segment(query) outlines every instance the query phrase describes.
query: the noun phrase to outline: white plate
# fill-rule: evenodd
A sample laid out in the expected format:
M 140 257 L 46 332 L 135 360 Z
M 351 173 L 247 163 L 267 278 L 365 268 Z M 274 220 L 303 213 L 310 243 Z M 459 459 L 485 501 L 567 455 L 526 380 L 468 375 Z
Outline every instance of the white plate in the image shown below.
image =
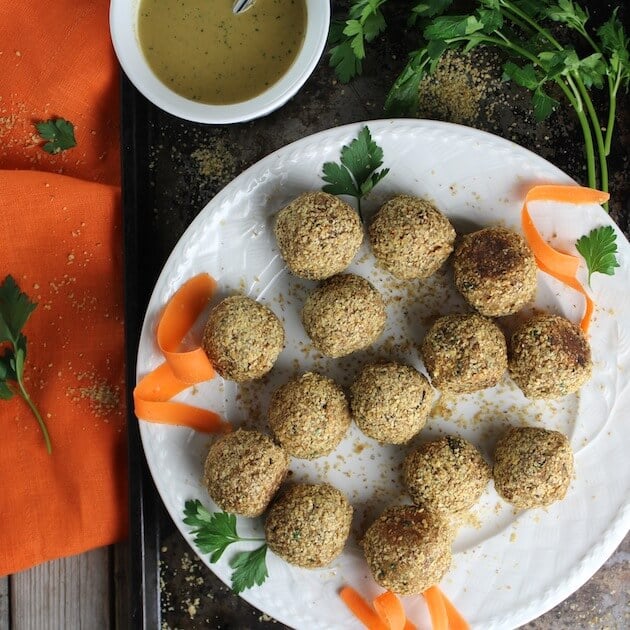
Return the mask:
M 595 375 L 580 393 L 556 402 L 529 402 L 506 377 L 496 388 L 461 397 L 457 403 L 438 404 L 422 438 L 448 431 L 470 438 L 490 458 L 494 442 L 507 425 L 528 423 L 565 431 L 575 452 L 576 475 L 565 500 L 547 509 L 517 512 L 500 500 L 491 484 L 455 539 L 453 564 L 441 586 L 475 628 L 509 628 L 525 623 L 554 606 L 583 584 L 617 547 L 630 524 L 630 450 L 626 411 L 630 405 L 630 245 L 604 211 L 596 204 L 581 207 L 537 202 L 530 209 L 541 230 L 556 246 L 574 252 L 574 240 L 597 226 L 612 225 L 617 233 L 620 266 L 613 277 L 594 275 L 593 294 L 597 307 L 591 331 Z M 424 336 L 426 316 L 465 309 L 453 292 L 447 270 L 428 283 L 401 283 L 376 268 L 366 242 L 350 269 L 371 279 L 388 301 L 388 327 L 372 351 L 337 360 L 325 360 L 310 348 L 298 316 L 305 293 L 316 284 L 289 276 L 278 253 L 271 227 L 274 213 L 302 191 L 322 188 L 321 169 L 324 161 L 338 161 L 341 146 L 354 139 L 364 123 L 328 130 L 293 143 L 265 158 L 235 179 L 202 210 L 174 249 L 157 282 L 146 314 L 138 355 L 138 379 L 162 362 L 155 341 L 155 328 L 161 308 L 181 284 L 196 273 L 209 272 L 220 286 L 216 300 L 238 290 L 267 304 L 284 322 L 288 343 L 269 377 L 241 388 L 217 378 L 179 396 L 183 400 L 218 411 L 236 425 L 251 424 L 264 428 L 269 393 L 297 371 L 318 368 L 348 386 L 360 364 L 372 356 L 399 358 L 423 369 L 414 345 Z M 369 216 L 385 199 L 402 192 L 430 198 L 451 218 L 459 232 L 498 223 L 518 228 L 523 193 L 534 183 L 573 183 L 569 177 L 543 159 L 510 142 L 476 130 L 449 124 L 415 120 L 388 120 L 367 122 L 391 170 L 365 203 Z M 306 629 L 361 628 L 336 595 L 341 585 L 350 584 L 367 596 L 378 594 L 353 535 L 341 557 L 324 570 L 297 569 L 268 553 L 268 581 L 241 594 L 248 602 L 289 626 Z M 407 449 L 381 445 L 367 438 L 353 425 L 341 445 L 329 457 L 311 462 L 292 460 L 293 479 L 326 479 L 347 493 L 355 508 L 354 533 L 389 504 L 403 501 L 397 468 Z M 182 521 L 185 500 L 195 499 L 216 510 L 200 482 L 209 438 L 190 430 L 141 422 L 141 436 L 155 483 L 172 518 L 194 549 L 189 529 Z M 541 272 L 536 305 L 579 322 L 582 311 L 582 298 Z M 411 619 L 427 628 L 427 613 L 420 597 L 404 598 Z M 237 545 L 232 546 L 218 564 L 208 565 L 222 580 L 229 584 L 229 560 Z M 238 519 L 239 534 L 262 533 L 262 519 Z

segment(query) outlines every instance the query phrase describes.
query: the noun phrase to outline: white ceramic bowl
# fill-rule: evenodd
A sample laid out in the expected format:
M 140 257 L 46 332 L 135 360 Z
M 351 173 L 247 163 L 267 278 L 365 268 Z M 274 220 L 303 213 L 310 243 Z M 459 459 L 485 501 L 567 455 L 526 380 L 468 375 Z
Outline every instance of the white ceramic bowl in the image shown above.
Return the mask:
M 140 47 L 137 31 L 137 19 L 139 0 L 110 0 L 110 28 L 113 45 L 121 66 L 131 81 L 144 96 L 158 107 L 178 117 L 195 122 L 220 124 L 241 122 L 264 116 L 281 106 L 293 96 L 310 76 L 321 56 L 327 39 L 330 20 L 330 4 L 328 0 L 305 0 L 307 11 L 307 25 L 302 48 L 289 70 L 272 86 L 256 97 L 239 103 L 224 105 L 213 105 L 196 102 L 176 94 L 160 81 L 151 70 Z

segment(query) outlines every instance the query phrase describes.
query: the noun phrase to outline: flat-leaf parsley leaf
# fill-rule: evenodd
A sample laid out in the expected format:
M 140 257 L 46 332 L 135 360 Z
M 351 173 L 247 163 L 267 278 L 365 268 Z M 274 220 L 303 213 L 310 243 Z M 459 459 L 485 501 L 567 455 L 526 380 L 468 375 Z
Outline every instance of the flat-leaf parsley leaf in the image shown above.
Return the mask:
M 588 281 L 590 286 L 591 277 L 593 273 L 600 273 L 612 276 L 615 272 L 615 268 L 620 266 L 616 258 L 617 251 L 616 234 L 611 226 L 604 226 L 592 230 L 589 234 L 581 237 L 576 243 L 576 248 L 586 261 L 588 272 Z
M 210 555 L 210 563 L 217 562 L 229 545 L 236 542 L 249 541 L 264 542 L 263 538 L 244 538 L 239 536 L 236 529 L 236 515 L 223 512 L 210 513 L 199 500 L 190 500 L 185 503 L 183 522 L 190 526 L 195 537 L 194 541 L 202 552 Z M 230 561 L 230 565 L 234 570 L 231 577 L 234 592 L 239 593 L 255 585 L 261 585 L 268 576 L 265 558 L 268 545 L 264 544 L 254 550 L 238 552 Z
M 323 166 L 323 180 L 328 183 L 322 188 L 324 192 L 336 195 L 350 195 L 357 199 L 359 214 L 362 218 L 361 209 L 361 199 L 369 193 L 379 181 L 383 179 L 389 172 L 389 167 L 377 172 L 383 163 L 383 150 L 373 140 L 369 129 L 366 125 L 359 133 L 357 137 L 348 145 L 343 146 L 341 152 L 340 163 L 326 162 Z
M 72 123 L 62 118 L 58 118 L 41 122 L 36 124 L 36 128 L 42 139 L 47 141 L 42 148 L 52 155 L 76 146 L 76 141 L 74 133 L 74 127 Z
M 0 357 L 0 399 L 9 400 L 16 392 L 24 399 L 38 422 L 43 435 L 48 453 L 53 452 L 47 428 L 40 413 L 25 388 L 24 375 L 24 370 L 26 358 L 27 337 L 21 332 L 37 305 L 26 294 L 22 292 L 12 276 L 8 274 L 0 287 L 0 344 L 8 343 Z

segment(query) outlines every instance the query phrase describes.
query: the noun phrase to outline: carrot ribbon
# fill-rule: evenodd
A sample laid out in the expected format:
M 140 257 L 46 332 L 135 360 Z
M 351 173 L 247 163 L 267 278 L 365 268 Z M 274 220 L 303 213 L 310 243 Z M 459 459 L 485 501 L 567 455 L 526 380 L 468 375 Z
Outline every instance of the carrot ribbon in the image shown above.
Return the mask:
M 216 281 L 207 274 L 199 274 L 186 282 L 168 301 L 157 327 L 157 343 L 166 361 L 140 380 L 133 392 L 135 415 L 142 420 L 159 423 L 185 426 L 201 432 L 227 432 L 231 427 L 216 412 L 169 400 L 174 396 L 192 385 L 214 378 L 215 372 L 204 350 L 200 346 L 186 352 L 181 350 L 182 342 L 216 290 Z
M 373 607 L 352 587 L 344 586 L 339 593 L 342 600 L 351 611 L 364 625 L 369 630 L 416 630 L 415 625 L 407 619 L 401 601 L 394 593 L 387 591 L 373 600 Z M 469 625 L 453 605 L 437 586 L 433 586 L 422 593 L 430 613 L 432 624 L 432 630 L 469 630 Z
M 602 204 L 609 199 L 609 194 L 593 189 L 577 186 L 551 185 L 539 185 L 530 189 L 525 198 L 521 214 L 522 229 L 525 237 L 533 251 L 538 267 L 543 271 L 559 280 L 584 296 L 585 300 L 585 311 L 580 326 L 586 334 L 589 328 L 594 307 L 594 303 L 576 277 L 580 258 L 559 252 L 546 242 L 535 226 L 528 209 L 528 203 L 534 201 L 552 201 L 575 204 L 596 203 Z

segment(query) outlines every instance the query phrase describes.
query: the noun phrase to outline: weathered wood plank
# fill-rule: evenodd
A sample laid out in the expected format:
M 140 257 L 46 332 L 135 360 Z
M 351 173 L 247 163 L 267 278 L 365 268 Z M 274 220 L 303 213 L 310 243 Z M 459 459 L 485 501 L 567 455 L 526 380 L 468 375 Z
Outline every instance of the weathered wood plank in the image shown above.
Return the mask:
M 9 600 L 8 596 L 9 582 L 9 578 L 0 578 L 0 630 L 9 630 Z
M 129 549 L 127 543 L 119 543 L 113 547 L 112 551 L 113 583 L 114 592 L 111 597 L 114 597 L 114 617 L 112 627 L 116 630 L 122 630 L 129 627 L 129 573 L 128 569 L 129 559 Z
M 110 628 L 110 552 L 108 548 L 102 548 L 80 555 L 47 563 L 26 571 L 11 576 L 10 602 L 11 630 L 56 630 L 60 628 L 87 630 L 101 630 Z

